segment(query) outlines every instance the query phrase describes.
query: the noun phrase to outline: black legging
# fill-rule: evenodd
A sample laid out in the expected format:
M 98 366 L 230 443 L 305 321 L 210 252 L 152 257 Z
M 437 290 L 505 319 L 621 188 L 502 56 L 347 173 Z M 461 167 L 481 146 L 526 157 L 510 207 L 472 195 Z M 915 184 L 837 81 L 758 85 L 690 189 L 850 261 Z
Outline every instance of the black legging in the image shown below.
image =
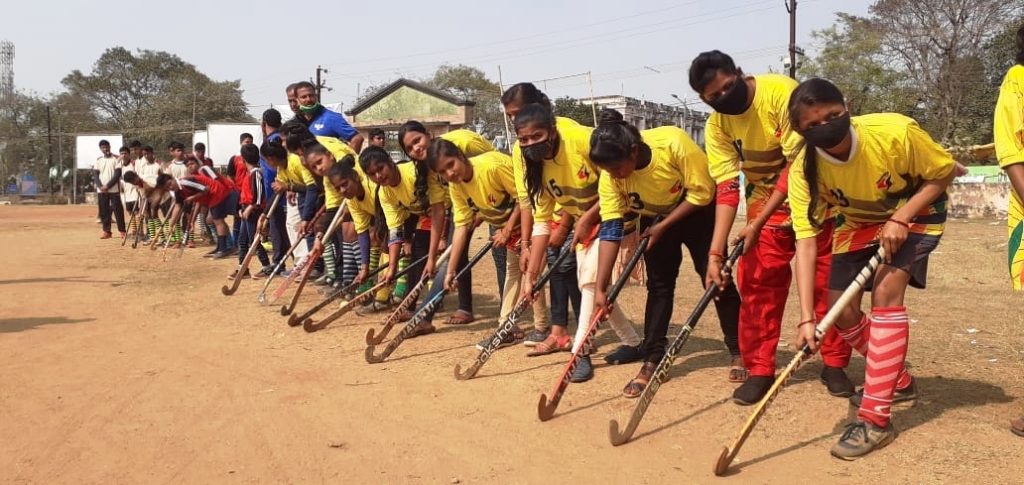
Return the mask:
M 708 257 L 715 224 L 715 208 L 713 203 L 699 209 L 666 231 L 659 242 L 645 253 L 648 292 L 645 314 L 644 339 L 642 349 L 646 362 L 659 362 L 664 355 L 667 344 L 667 333 L 673 309 L 673 300 L 677 278 L 682 260 L 682 245 L 686 246 L 693 261 L 694 269 L 703 286 L 708 264 Z M 716 309 L 726 345 L 731 355 L 739 356 L 738 328 L 740 297 L 734 284 L 730 284 L 715 302 Z M 652 220 L 643 217 L 640 226 L 646 228 Z

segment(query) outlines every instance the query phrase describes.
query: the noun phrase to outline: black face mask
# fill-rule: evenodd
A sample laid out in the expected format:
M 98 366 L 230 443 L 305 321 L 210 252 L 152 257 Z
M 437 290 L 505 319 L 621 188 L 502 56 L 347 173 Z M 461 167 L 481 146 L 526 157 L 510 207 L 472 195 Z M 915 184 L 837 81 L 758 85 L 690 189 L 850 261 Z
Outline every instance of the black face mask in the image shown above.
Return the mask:
M 847 112 L 841 116 L 834 118 L 826 123 L 814 126 L 803 131 L 801 134 L 810 144 L 823 149 L 830 149 L 840 144 L 846 137 L 849 132 L 851 124 L 850 112 Z
M 524 147 L 521 147 L 524 157 L 528 160 L 534 163 L 539 163 L 546 159 L 553 158 L 557 152 L 558 144 L 556 140 L 549 138 L 548 140 Z
M 742 114 L 747 110 L 748 86 L 742 74 L 738 74 L 732 86 L 726 93 L 722 95 L 712 102 L 707 103 L 718 112 L 727 115 L 738 115 Z

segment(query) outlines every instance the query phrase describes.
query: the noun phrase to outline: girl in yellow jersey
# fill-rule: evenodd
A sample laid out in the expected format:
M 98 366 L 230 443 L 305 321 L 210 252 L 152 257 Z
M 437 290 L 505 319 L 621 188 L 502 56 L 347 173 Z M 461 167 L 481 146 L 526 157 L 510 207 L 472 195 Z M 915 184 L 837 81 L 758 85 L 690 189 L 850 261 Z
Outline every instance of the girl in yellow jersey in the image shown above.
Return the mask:
M 622 390 L 625 397 L 636 398 L 642 393 L 665 353 L 668 326 L 672 313 L 675 288 L 682 257 L 682 245 L 687 246 L 700 282 L 704 283 L 715 224 L 714 183 L 710 176 L 706 155 L 682 129 L 672 126 L 640 131 L 623 120 L 621 114 L 612 110 L 602 110 L 600 123 L 591 136 L 589 157 L 602 171 L 599 184 L 601 224 L 595 307 L 607 306 L 605 294 L 626 228 L 625 219 L 628 214 L 639 214 L 643 234 L 650 237 L 645 255 L 647 272 L 647 299 L 644 323 L 644 340 L 641 347 L 644 362 L 637 376 Z M 723 332 L 731 338 L 730 351 L 734 358 L 740 356 L 736 336 L 739 316 L 740 298 L 733 284 L 714 301 Z M 665 216 L 660 222 L 652 224 L 655 216 Z
M 544 261 L 545 252 L 549 243 L 550 229 L 548 223 L 552 220 L 556 202 L 576 220 L 575 233 L 578 276 L 582 297 L 579 324 L 574 341 L 574 348 L 581 345 L 594 309 L 595 286 L 598 262 L 598 247 L 594 243 L 599 220 L 598 189 L 599 171 L 589 160 L 591 128 L 579 126 L 567 129 L 556 127 L 556 121 L 549 108 L 538 104 L 530 104 L 522 107 L 515 120 L 516 131 L 521 147 L 528 200 L 532 206 L 534 222 L 525 285 L 532 287 Z M 615 306 L 609 316 L 609 322 L 622 341 L 636 354 L 640 337 L 619 308 Z M 589 356 L 583 356 L 570 378 L 575 382 L 583 382 L 593 378 L 593 368 Z
M 330 137 L 308 138 L 297 151 L 311 172 L 321 183 L 323 187 L 325 213 L 317 230 L 318 235 L 324 231 L 339 209 L 343 198 L 339 191 L 327 180 L 326 174 L 339 160 L 354 167 L 356 163 L 356 155 L 349 147 Z M 352 282 L 358 270 L 356 255 L 342 249 L 344 242 L 340 231 L 336 231 L 322 251 L 325 267 L 325 272 L 322 283 L 339 288 Z M 355 264 L 357 268 L 344 278 L 339 267 Z M 322 243 L 317 240 L 314 244 L 314 249 Z
M 440 137 L 432 141 L 428 149 L 428 158 L 432 164 L 431 169 L 440 174 L 449 182 L 449 192 L 453 207 L 453 219 L 455 230 L 452 240 L 452 253 L 460 253 L 464 251 L 476 225 L 476 218 L 497 228 L 492 238 L 495 247 L 506 248 L 506 273 L 508 277 L 503 287 L 499 317 L 499 322 L 504 320 L 519 300 L 522 276 L 519 270 L 519 206 L 511 159 L 508 155 L 497 151 L 488 152 L 469 158 L 453 143 Z M 517 325 L 513 332 L 507 335 L 500 347 L 514 345 L 523 341 L 525 335 Z M 450 289 L 456 286 L 455 276 L 458 266 L 456 260 L 450 260 L 445 283 Z M 547 310 L 537 299 L 534 303 L 534 318 L 543 318 Z M 476 346 L 481 350 L 491 341 L 489 337 Z M 563 343 L 563 348 L 568 348 L 570 344 L 567 337 Z M 550 349 L 547 354 L 561 349 Z
M 1008 208 L 1008 267 L 1014 290 L 1024 290 L 1024 209 L 1022 202 L 1024 198 L 1024 27 L 1020 27 L 1016 35 L 1016 42 L 1018 51 L 1015 65 L 1009 69 L 1003 81 L 995 111 L 994 124 L 994 135 L 997 159 L 1009 178 L 1013 187 Z M 1011 431 L 1020 436 L 1024 436 L 1024 417 L 1020 417 L 1011 422 Z
M 414 284 L 422 278 L 429 278 L 435 275 L 436 259 L 444 225 L 445 210 L 448 200 L 444 189 L 436 179 L 420 173 L 414 163 L 396 164 L 382 147 L 368 147 L 360 155 L 360 163 L 365 174 L 378 185 L 378 198 L 383 218 L 388 230 L 389 266 L 383 278 L 390 281 L 398 271 L 399 254 L 403 245 L 410 241 L 412 261 L 428 256 L 425 266 L 419 266 L 409 271 L 409 281 Z M 418 326 L 413 336 L 429 334 L 436 330 L 432 323 L 432 315 L 428 315 Z M 442 289 L 444 281 L 435 280 L 425 302 Z M 431 218 L 431 230 L 418 230 L 418 221 L 423 218 Z M 422 177 L 427 177 L 423 192 L 418 189 Z
M 571 216 L 556 205 L 551 225 L 551 234 L 546 252 L 548 267 L 551 272 L 548 284 L 550 303 L 550 323 L 546 318 L 535 318 L 535 328 L 525 336 L 524 345 L 528 347 L 557 348 L 558 342 L 568 335 L 569 307 L 571 303 L 578 319 L 581 296 L 576 275 L 577 269 L 575 255 L 571 248 L 573 237 L 572 229 L 574 221 Z M 532 207 L 526 194 L 524 162 L 520 145 L 517 140 L 512 149 L 514 175 L 520 202 L 520 223 L 521 233 L 527 236 L 521 240 L 520 273 L 524 272 L 528 263 L 530 235 L 533 227 Z M 551 109 L 550 99 L 532 83 L 515 83 L 502 94 L 501 101 L 507 116 L 513 124 L 516 116 L 524 105 L 536 103 Z M 570 118 L 556 117 L 556 129 L 571 130 L 580 125 Z M 563 250 L 570 251 L 557 267 L 551 267 Z M 545 293 L 540 293 L 538 305 L 547 306 L 544 300 Z M 503 272 L 499 272 L 499 280 L 504 281 Z M 609 355 L 613 360 L 617 358 L 613 352 Z
M 261 156 L 272 166 L 277 170 L 276 180 L 271 184 L 275 193 L 287 192 L 287 215 L 289 240 L 294 241 L 299 233 L 312 219 L 316 212 L 316 182 L 311 173 L 303 166 L 300 158 L 296 155 L 289 153 L 280 140 L 264 142 L 261 148 Z M 307 240 L 307 246 L 299 245 L 295 252 L 295 257 L 300 258 L 307 254 L 312 243 Z M 312 213 L 306 213 L 311 207 Z
M 420 181 L 417 190 L 424 190 L 427 176 L 445 185 L 443 178 L 431 170 L 428 158 L 428 146 L 434 137 L 421 122 L 409 120 L 400 127 L 397 134 L 399 143 L 405 153 L 415 164 L 419 173 L 425 176 Z M 450 141 L 468 156 L 474 156 L 495 150 L 492 144 L 477 133 L 460 128 L 443 134 L 438 137 Z M 472 287 L 471 273 L 467 272 L 460 280 L 458 294 L 459 308 L 449 319 L 448 324 L 467 324 L 474 321 L 471 291 Z M 457 256 L 460 267 L 468 263 L 468 247 Z M 450 230 L 443 235 L 443 239 L 450 241 Z
M 908 343 L 909 322 L 904 301 L 907 284 L 924 289 L 929 253 L 937 246 L 946 220 L 947 188 L 954 175 L 954 160 L 914 120 L 898 114 L 871 114 L 852 118 L 844 104 L 844 96 L 831 82 L 814 78 L 801 83 L 793 93 L 788 106 L 792 125 L 806 140 L 791 169 L 788 184 L 797 248 L 797 277 L 801 314 L 796 347 L 806 344 L 815 350 L 814 263 L 817 253 L 816 235 L 821 229 L 822 216 L 827 203 L 838 211 L 834 233 L 833 256 L 829 284 L 829 305 L 833 304 L 874 254 L 880 244 L 886 256 L 867 289 L 872 291 L 870 315 L 861 313 L 859 295 L 836 322 L 840 335 L 855 349 L 866 356 L 864 389 L 850 401 L 859 407 L 857 421 L 849 425 L 831 451 L 834 456 L 851 461 L 891 442 L 897 435 L 890 421 L 891 403 L 917 398 L 914 384 L 904 365 Z

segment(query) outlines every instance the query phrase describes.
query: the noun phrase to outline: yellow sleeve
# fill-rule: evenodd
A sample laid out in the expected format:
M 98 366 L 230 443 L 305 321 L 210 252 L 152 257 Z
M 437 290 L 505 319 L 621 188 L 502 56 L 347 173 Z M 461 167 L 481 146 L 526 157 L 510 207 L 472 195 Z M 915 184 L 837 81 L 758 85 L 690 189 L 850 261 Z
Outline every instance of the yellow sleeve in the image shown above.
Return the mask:
M 431 205 L 440 203 L 444 203 L 449 196 L 447 188 L 441 185 L 437 178 L 431 175 L 428 175 L 428 187 L 427 191 L 428 201 Z
M 533 216 L 535 224 L 552 222 L 554 212 L 555 202 L 554 198 L 544 190 L 542 189 L 536 206 L 533 210 Z M 531 207 L 529 204 L 527 207 Z
M 525 169 L 525 159 L 522 154 L 519 142 L 515 142 L 512 153 L 513 177 L 521 208 L 530 210 L 531 206 L 529 199 L 527 187 L 525 182 L 526 178 Z
M 452 202 L 453 220 L 456 227 L 463 227 L 471 224 L 474 218 L 474 214 L 467 202 L 464 190 L 460 184 L 450 184 L 449 191 Z
M 334 156 L 337 161 L 341 161 L 346 155 L 352 155 L 356 161 L 356 166 L 358 166 L 358 155 L 348 144 L 337 138 L 325 136 L 316 136 L 317 141 L 327 149 Z
M 357 204 L 353 204 L 350 202 L 348 206 L 353 222 L 356 233 L 359 234 L 367 231 L 370 227 L 370 222 L 373 214 L 368 214 Z M 371 197 L 368 193 L 366 197 Z
M 601 222 L 624 218 L 629 210 L 626 203 L 626 200 L 617 188 L 614 178 L 606 172 L 602 172 L 599 178 L 599 186 L 598 188 Z
M 379 198 L 384 214 L 386 223 L 389 230 L 399 229 L 405 221 L 402 218 L 403 211 L 396 205 L 393 194 L 390 190 L 382 189 L 379 194 Z
M 907 139 L 908 145 L 907 149 L 908 171 L 910 175 L 920 177 L 926 180 L 937 180 L 948 176 L 954 168 L 955 162 L 951 155 L 930 137 L 915 121 L 907 126 Z
M 711 177 L 706 156 L 699 146 L 684 132 L 680 131 L 679 140 L 676 146 L 678 152 L 673 154 L 679 170 L 683 174 L 686 193 L 685 200 L 696 206 L 706 206 L 714 200 L 715 190 L 715 184 Z M 602 183 L 605 178 L 602 174 Z
M 495 151 L 493 145 L 476 132 L 464 129 L 460 129 L 443 134 L 440 137 L 451 142 L 460 148 L 467 157 L 474 157 L 488 152 Z
M 713 113 L 706 124 L 705 141 L 710 174 L 716 184 L 740 177 L 740 159 L 730 136 L 726 133 L 721 125 L 722 120 L 717 113 Z
M 499 163 L 495 163 L 490 172 L 492 176 L 492 187 L 497 190 L 508 193 L 514 197 L 518 197 L 519 191 L 519 183 L 517 183 L 513 165 L 510 159 L 507 155 L 501 154 Z
M 325 207 L 328 209 L 338 208 L 341 204 L 343 198 L 340 193 L 328 180 L 324 180 L 324 187 Z
M 791 209 L 791 215 L 796 239 L 806 239 L 816 237 L 820 230 L 812 225 L 807 213 L 811 198 L 809 186 L 804 174 L 802 162 L 791 164 L 788 179 L 788 199 Z M 827 205 L 820 192 L 815 219 L 820 221 L 824 215 L 824 210 Z M 798 160 L 803 160 L 803 149 L 796 156 Z
M 1010 165 L 1024 162 L 1024 85 L 1017 81 L 1010 78 L 1012 70 L 1001 86 L 995 110 L 993 127 L 996 155 L 999 165 L 1004 168 Z M 1023 66 L 1015 69 L 1024 69 Z

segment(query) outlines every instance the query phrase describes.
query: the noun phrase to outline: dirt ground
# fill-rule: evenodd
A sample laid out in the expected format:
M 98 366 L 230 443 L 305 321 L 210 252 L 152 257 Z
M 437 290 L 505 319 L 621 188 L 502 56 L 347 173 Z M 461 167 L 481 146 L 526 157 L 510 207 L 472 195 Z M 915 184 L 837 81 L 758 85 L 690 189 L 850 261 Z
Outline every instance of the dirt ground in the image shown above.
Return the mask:
M 536 417 L 538 395 L 550 390 L 569 354 L 527 358 L 523 347 L 499 350 L 474 381 L 458 382 L 452 376 L 454 364 L 470 365 L 477 354 L 472 346 L 494 327 L 497 305 L 493 266 L 487 257 L 475 273 L 477 323 L 405 342 L 386 363 L 371 365 L 364 362 L 364 334 L 386 315 L 363 318 L 351 314 L 314 335 L 286 325 L 275 308 L 256 303 L 257 284 L 247 280 L 232 298 L 218 291 L 235 262 L 204 260 L 198 248 L 164 262 L 159 253 L 120 247 L 118 239 L 99 241 L 94 207 L 0 207 L 0 247 L 4 258 L 0 284 L 0 479 L 5 483 L 671 483 L 1017 483 L 1024 474 L 1024 441 L 1007 431 L 1008 419 L 1024 412 L 1024 315 L 1021 296 L 1011 293 L 1005 270 L 1005 228 L 997 221 L 953 221 L 932 260 L 928 291 L 910 291 L 911 339 L 909 359 L 922 396 L 915 405 L 896 409 L 894 421 L 901 433 L 895 444 L 852 464 L 830 458 L 828 450 L 853 412 L 845 400 L 829 397 L 817 380 L 821 360 L 808 363 L 775 401 L 724 478 L 712 476 L 712 463 L 752 411 L 726 401 L 734 386 L 725 381 L 727 358 L 713 310 L 706 314 L 631 442 L 618 448 L 608 444 L 608 419 L 625 420 L 635 403 L 619 393 L 637 366 L 599 366 L 594 381 L 571 385 L 554 419 L 543 424 Z M 697 279 L 684 261 L 673 321 L 678 326 L 700 295 Z M 644 290 L 633 284 L 619 301 L 629 317 L 640 320 Z M 856 382 L 862 382 L 863 359 L 855 356 L 850 373 Z M 614 348 L 614 337 L 602 330 L 599 355 Z M 783 339 L 792 337 L 796 313 L 788 313 Z M 316 302 L 316 291 L 306 291 L 300 311 Z M 792 346 L 780 348 L 780 368 L 792 354 Z

